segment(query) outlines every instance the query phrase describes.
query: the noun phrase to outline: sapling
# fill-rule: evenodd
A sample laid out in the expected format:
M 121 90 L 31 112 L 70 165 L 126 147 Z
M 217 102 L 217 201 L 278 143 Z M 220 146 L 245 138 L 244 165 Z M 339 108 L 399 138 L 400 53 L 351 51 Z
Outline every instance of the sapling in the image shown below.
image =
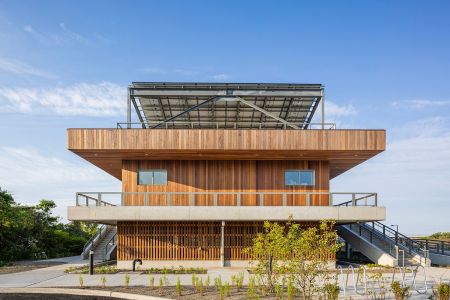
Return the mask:
M 152 289 L 154 288 L 154 277 L 152 274 L 149 279 L 149 284 Z
M 196 284 L 197 291 L 201 293 L 200 294 L 203 296 L 204 293 L 203 278 L 200 277 L 197 281 Z
M 206 280 L 205 282 L 205 286 L 207 289 L 210 285 L 210 276 L 208 275 Z
M 164 278 L 160 277 L 159 282 L 159 289 L 161 294 L 162 294 L 163 288 L 163 279 Z
M 256 290 L 255 278 L 254 276 L 250 276 L 249 278 L 247 294 L 248 299 L 259 299 L 259 297 Z
M 196 287 L 197 279 L 195 272 L 194 274 L 192 274 L 191 278 L 192 286 L 195 290 Z
M 182 295 L 182 287 L 180 277 L 178 277 L 176 284 L 176 291 L 179 297 L 180 296 Z
M 220 275 L 219 277 L 215 277 L 214 280 L 214 286 L 217 292 L 218 290 L 219 292 L 221 285 L 222 287 L 222 281 Z
M 106 277 L 104 276 L 101 277 L 102 288 L 105 288 L 106 286 Z
M 125 274 L 124 280 L 125 284 L 125 287 L 128 288 L 129 286 L 130 281 L 130 277 L 129 274 Z
M 226 296 L 229 297 L 231 294 L 231 289 L 230 284 L 229 282 L 225 282 L 224 287 L 224 291 Z
M 81 288 L 83 288 L 84 282 L 83 276 L 81 274 L 79 277 L 79 283 Z

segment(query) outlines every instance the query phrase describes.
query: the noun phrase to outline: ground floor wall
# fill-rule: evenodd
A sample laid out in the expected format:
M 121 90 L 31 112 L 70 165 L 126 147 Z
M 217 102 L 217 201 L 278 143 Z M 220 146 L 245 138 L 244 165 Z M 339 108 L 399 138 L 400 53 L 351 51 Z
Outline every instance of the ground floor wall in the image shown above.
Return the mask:
M 247 266 L 252 254 L 246 249 L 251 246 L 254 236 L 263 230 L 263 222 L 223 222 L 117 222 L 117 262 L 130 262 L 136 259 L 141 259 L 145 262 L 154 262 L 150 265 L 161 265 L 176 266 L 180 265 L 189 266 L 189 262 L 195 261 L 197 267 L 200 260 L 205 267 L 210 265 L 217 266 L 225 265 L 238 266 Z M 303 227 L 317 226 L 317 223 L 301 223 Z M 334 260 L 334 256 L 327 259 Z

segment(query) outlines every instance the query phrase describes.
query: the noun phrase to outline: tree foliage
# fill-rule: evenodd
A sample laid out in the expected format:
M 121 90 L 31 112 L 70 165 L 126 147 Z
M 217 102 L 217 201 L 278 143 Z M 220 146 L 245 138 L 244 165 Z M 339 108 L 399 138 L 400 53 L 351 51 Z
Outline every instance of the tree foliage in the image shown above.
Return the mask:
M 6 262 L 24 259 L 40 259 L 76 255 L 80 254 L 85 243 L 95 230 L 91 227 L 79 222 L 71 222 L 67 224 L 61 223 L 58 217 L 52 216 L 52 211 L 56 206 L 55 202 L 51 200 L 41 200 L 36 206 L 27 206 L 16 203 L 12 195 L 7 191 L 0 189 L 0 265 Z
M 294 222 L 290 219 L 286 224 L 265 221 L 263 231 L 256 236 L 253 241 L 253 245 L 247 250 L 251 253 L 255 267 L 255 272 L 261 284 L 265 286 L 273 293 L 278 284 L 288 282 L 292 283 L 291 288 L 297 288 L 304 299 L 312 299 L 324 290 L 323 283 L 329 282 L 332 278 L 332 274 L 328 271 L 330 259 L 334 258 L 336 252 L 341 245 L 337 243 L 337 234 L 334 229 L 334 221 L 322 221 L 319 226 L 315 227 L 302 228 L 300 224 Z

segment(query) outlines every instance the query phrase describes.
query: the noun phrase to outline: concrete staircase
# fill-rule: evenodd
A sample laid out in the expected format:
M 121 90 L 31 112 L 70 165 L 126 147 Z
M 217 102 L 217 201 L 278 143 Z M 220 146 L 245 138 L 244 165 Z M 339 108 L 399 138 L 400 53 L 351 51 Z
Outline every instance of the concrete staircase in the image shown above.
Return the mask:
M 355 249 L 359 251 L 371 260 L 378 264 L 392 266 L 399 266 L 418 265 L 429 266 L 431 263 L 428 253 L 420 244 L 389 227 L 379 222 L 372 222 L 370 223 L 360 223 L 337 226 L 338 234 Z
M 116 249 L 116 226 L 106 225 L 102 225 L 97 231 L 95 235 L 85 244 L 81 257 L 84 259 L 87 259 L 91 250 L 94 252 L 94 261 L 104 261 L 108 260 L 115 259 Z

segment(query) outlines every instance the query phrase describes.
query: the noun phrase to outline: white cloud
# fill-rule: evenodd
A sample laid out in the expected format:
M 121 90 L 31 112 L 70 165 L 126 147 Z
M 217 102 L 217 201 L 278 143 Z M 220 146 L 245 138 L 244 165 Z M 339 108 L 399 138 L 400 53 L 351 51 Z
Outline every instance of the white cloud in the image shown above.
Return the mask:
M 325 103 L 325 112 L 326 116 L 333 117 L 339 117 L 356 115 L 357 113 L 356 109 L 350 104 L 348 104 L 340 105 L 334 102 L 326 100 Z
M 215 74 L 217 75 L 213 75 L 212 78 L 217 81 L 224 81 L 229 80 L 231 76 L 227 74 Z
M 90 39 L 68 28 L 68 26 L 64 23 L 59 23 L 58 30 L 52 33 L 42 32 L 37 29 L 31 25 L 27 25 L 23 27 L 23 31 L 31 36 L 35 39 L 42 43 L 51 44 L 62 45 L 71 43 L 75 42 L 78 43 L 82 43 L 86 44 L 90 42 Z
M 67 206 L 73 206 L 75 202 L 75 193 L 81 191 L 120 191 L 120 183 L 118 180 L 99 169 L 85 162 L 76 163 L 45 155 L 32 148 L 19 148 L 0 146 L 0 187 L 13 193 L 15 200 L 23 204 L 35 204 L 41 199 L 50 199 L 55 201 L 58 206 L 55 214 L 65 217 Z
M 392 105 L 397 108 L 407 108 L 416 109 L 433 108 L 437 107 L 450 106 L 450 101 L 435 100 L 419 99 L 413 99 L 413 100 L 393 101 Z
M 49 112 L 61 115 L 78 115 L 101 116 L 112 116 L 124 114 L 126 107 L 126 88 L 113 83 L 105 82 L 97 84 L 82 83 L 66 87 L 44 88 L 14 88 L 0 87 L 0 111 L 16 111 L 24 113 L 39 112 Z
M 190 76 L 194 76 L 199 74 L 199 72 L 192 70 L 178 68 L 176 69 L 169 69 L 154 67 L 146 67 L 148 68 L 144 68 L 141 70 L 145 73 L 160 75 L 179 75 Z
M 404 132 L 410 131 L 410 134 L 388 143 L 386 151 L 374 158 L 339 176 L 331 182 L 333 191 L 374 191 L 379 193 L 379 203 L 387 208 L 387 224 L 399 224 L 402 232 L 409 234 L 426 234 L 438 231 L 448 231 L 450 224 L 449 218 L 450 206 L 449 196 L 450 192 L 450 185 L 448 181 L 450 177 L 450 123 L 440 118 L 433 118 L 407 124 L 398 130 Z
M 55 78 L 55 76 L 44 71 L 37 69 L 17 60 L 12 59 L 0 58 L 0 70 L 5 72 L 18 74 L 21 75 L 27 75 L 40 77 L 47 78 Z

